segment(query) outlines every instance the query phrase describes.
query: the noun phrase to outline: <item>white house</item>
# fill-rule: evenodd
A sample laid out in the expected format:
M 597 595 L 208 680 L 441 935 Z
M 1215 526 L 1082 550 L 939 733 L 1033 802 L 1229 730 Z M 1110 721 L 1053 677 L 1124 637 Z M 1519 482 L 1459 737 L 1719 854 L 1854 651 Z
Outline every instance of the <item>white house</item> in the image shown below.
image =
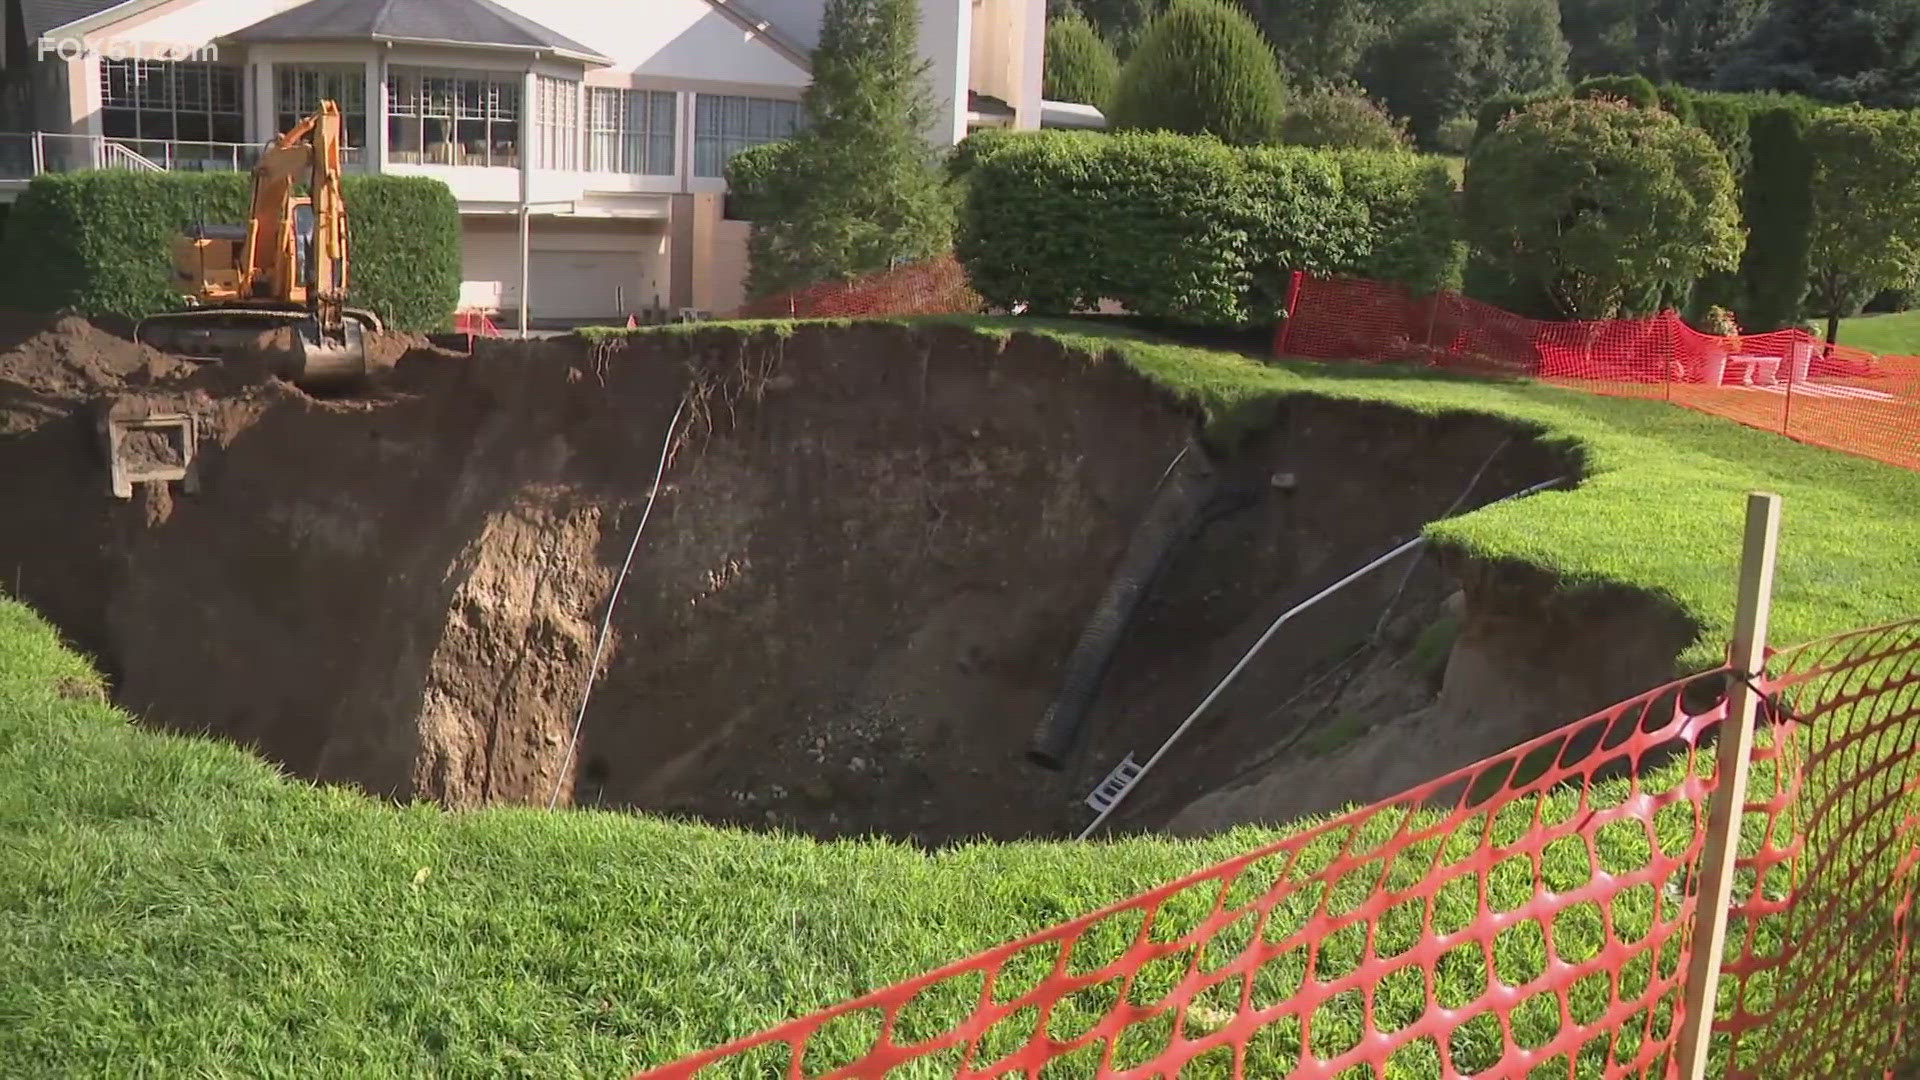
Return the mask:
M 739 304 L 747 224 L 725 217 L 723 171 L 730 153 L 792 133 L 825 0 L 4 0 L 5 97 L 0 106 L 0 200 L 10 200 L 40 171 L 90 167 L 246 169 L 257 147 L 329 98 L 341 103 L 354 168 L 444 179 L 460 202 L 464 240 L 463 306 L 518 316 L 523 308 L 534 324 L 613 319 L 654 306 L 722 313 Z M 983 124 L 1040 127 L 1045 0 L 921 0 L 920 42 L 940 111 L 932 139 L 949 145 Z

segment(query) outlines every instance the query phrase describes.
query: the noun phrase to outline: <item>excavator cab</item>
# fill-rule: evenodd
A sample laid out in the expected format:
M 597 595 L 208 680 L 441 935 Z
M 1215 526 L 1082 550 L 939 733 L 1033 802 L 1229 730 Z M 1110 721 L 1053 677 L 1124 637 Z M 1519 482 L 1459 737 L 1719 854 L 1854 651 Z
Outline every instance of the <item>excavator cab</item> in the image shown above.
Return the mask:
M 347 215 L 340 184 L 341 117 L 335 102 L 325 101 L 318 112 L 270 144 L 254 169 L 250 219 L 243 225 L 196 225 L 176 238 L 172 251 L 176 282 L 186 300 L 186 309 L 149 317 L 135 330 L 138 340 L 165 351 L 210 361 L 239 356 L 265 358 L 275 374 L 308 389 L 357 384 L 371 374 L 366 337 L 384 330 L 377 315 L 345 306 L 348 282 Z

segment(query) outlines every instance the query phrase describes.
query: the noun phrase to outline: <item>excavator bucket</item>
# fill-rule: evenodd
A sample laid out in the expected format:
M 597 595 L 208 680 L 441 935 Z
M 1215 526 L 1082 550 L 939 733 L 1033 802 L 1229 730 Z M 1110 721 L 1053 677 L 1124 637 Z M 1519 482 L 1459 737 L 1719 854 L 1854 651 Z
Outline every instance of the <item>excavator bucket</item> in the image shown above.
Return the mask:
M 294 326 L 293 355 L 282 375 L 303 388 L 353 385 L 365 381 L 371 372 L 365 330 L 359 321 L 350 317 L 342 320 L 337 334 L 323 331 L 316 320 L 308 319 Z

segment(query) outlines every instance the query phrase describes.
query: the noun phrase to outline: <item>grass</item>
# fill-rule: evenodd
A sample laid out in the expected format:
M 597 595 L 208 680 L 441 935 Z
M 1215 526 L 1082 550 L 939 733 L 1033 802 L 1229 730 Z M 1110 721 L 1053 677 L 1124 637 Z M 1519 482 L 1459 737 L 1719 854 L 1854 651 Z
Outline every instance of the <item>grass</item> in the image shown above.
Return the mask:
M 930 855 L 885 841 L 824 843 L 608 813 L 399 808 L 289 780 L 233 747 L 142 731 L 97 698 L 95 676 L 28 610 L 0 599 L 0 972 L 0 1058 L 12 1076 L 617 1076 L 744 1034 L 1076 915 L 1274 839 L 1251 828 L 1208 840 L 1130 839 L 1098 844 L 980 845 Z M 1741 495 L 1754 486 L 1781 491 L 1787 503 L 1775 637 L 1795 641 L 1920 610 L 1920 477 L 1652 403 L 1600 399 L 1543 387 L 1458 381 L 1379 369 L 1276 367 L 1082 328 L 973 320 L 966 324 L 996 335 L 1029 325 L 1097 353 L 1109 350 L 1177 393 L 1203 402 L 1223 430 L 1246 422 L 1277 395 L 1297 393 L 1508 416 L 1585 455 L 1582 486 L 1436 526 L 1436 539 L 1482 557 L 1525 560 L 1553 571 L 1569 585 L 1618 581 L 1670 597 L 1703 628 L 1684 664 L 1712 664 L 1731 609 Z M 1691 834 L 1691 823 L 1669 817 L 1597 841 L 1603 867 L 1629 867 Z M 1355 1001 L 1339 999 L 1315 1020 L 1312 1050 L 1326 1054 L 1358 1033 Z M 1545 955 L 1522 923 L 1495 949 L 1502 979 L 1523 978 Z M 1589 956 L 1603 939 L 1597 910 L 1552 927 L 1561 956 Z M 1477 996 L 1485 965 L 1443 963 L 1440 996 L 1454 1004 Z M 1557 886 L 1593 872 L 1583 845 L 1548 850 L 1545 874 Z M 1661 900 L 1651 888 L 1616 903 L 1618 933 L 1644 932 Z M 1382 989 L 1380 1011 L 1404 1020 L 1424 1002 L 1424 989 L 1404 981 Z M 1531 895 L 1532 877 L 1494 871 L 1493 896 L 1508 907 Z M 1498 1030 L 1458 1036 L 1456 1065 L 1498 1052 Z M 1261 994 L 1284 995 L 1305 971 L 1286 962 L 1263 968 Z M 1278 1024 L 1258 1052 L 1277 1067 L 1299 1050 Z M 1322 964 L 1355 964 L 1360 942 L 1330 936 Z M 1527 1040 L 1557 1027 L 1557 1008 L 1518 1017 Z M 1463 894 L 1440 905 L 1441 921 L 1462 919 L 1478 900 Z M 1393 1075 L 1433 1076 L 1425 1050 L 1410 1054 Z M 1419 927 L 1390 912 L 1381 934 L 1398 943 Z M 1604 996 L 1604 981 L 1575 995 L 1577 1017 Z M 1098 995 L 1063 1009 L 1061 1024 L 1092 1015 Z M 1526 829 L 1530 814 L 1491 823 L 1497 838 Z M 820 1040 L 823 1054 L 845 1053 L 857 1034 Z M 1572 815 L 1570 796 L 1554 795 L 1541 813 Z M 1625 980 L 1649 979 L 1657 948 Z
M 1920 355 L 1920 308 L 1906 312 L 1863 316 L 1842 320 L 1837 340 L 1839 344 L 1869 351 L 1877 354 L 1909 356 Z

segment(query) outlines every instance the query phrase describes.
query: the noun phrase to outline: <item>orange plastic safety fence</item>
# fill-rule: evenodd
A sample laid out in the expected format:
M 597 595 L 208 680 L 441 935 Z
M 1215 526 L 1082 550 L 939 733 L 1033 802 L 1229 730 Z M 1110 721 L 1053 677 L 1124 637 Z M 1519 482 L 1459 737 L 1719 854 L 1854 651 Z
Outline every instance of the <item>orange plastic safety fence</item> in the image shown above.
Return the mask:
M 1671 311 L 1650 318 L 1556 323 L 1530 319 L 1449 292 L 1419 297 L 1398 286 L 1368 281 L 1319 279 L 1301 275 L 1292 292 L 1291 314 L 1276 331 L 1277 354 L 1325 359 L 1412 361 L 1460 371 L 1541 379 L 1604 394 L 1661 399 L 1808 442 L 1912 468 L 1920 468 L 1920 358 L 1877 356 L 1841 346 L 1830 346 L 1801 330 L 1719 337 L 1696 332 Z
M 1741 934 L 1729 934 L 1720 1030 L 1732 1040 L 1731 1078 L 1920 1076 L 1920 1010 L 1914 901 L 1920 888 L 1920 622 L 1867 631 L 1787 651 L 1770 658 L 1766 687 L 1775 713 L 1795 731 L 1787 742 L 1801 795 L 1768 820 L 1747 823 L 1750 835 L 1763 828 L 1785 840 L 1743 865 L 1736 906 Z
M 978 313 L 985 304 L 971 289 L 963 267 L 949 254 L 846 282 L 824 282 L 794 292 L 750 302 L 732 315 L 738 318 L 857 318 L 933 314 Z
M 645 1075 L 662 1079 L 702 1076 L 870 1077 L 887 1075 L 994 1076 L 1453 1076 L 1479 1074 L 1582 1077 L 1655 1075 L 1663 1068 L 1675 1034 L 1691 898 L 1713 760 L 1700 741 L 1724 716 L 1724 672 L 1663 687 L 1468 769 L 1082 918 Z M 1791 774 L 1773 768 L 1774 740 L 1764 737 L 1752 789 L 1753 812 L 1771 815 L 1790 795 Z M 1785 855 L 1769 842 L 1753 857 L 1777 861 Z

